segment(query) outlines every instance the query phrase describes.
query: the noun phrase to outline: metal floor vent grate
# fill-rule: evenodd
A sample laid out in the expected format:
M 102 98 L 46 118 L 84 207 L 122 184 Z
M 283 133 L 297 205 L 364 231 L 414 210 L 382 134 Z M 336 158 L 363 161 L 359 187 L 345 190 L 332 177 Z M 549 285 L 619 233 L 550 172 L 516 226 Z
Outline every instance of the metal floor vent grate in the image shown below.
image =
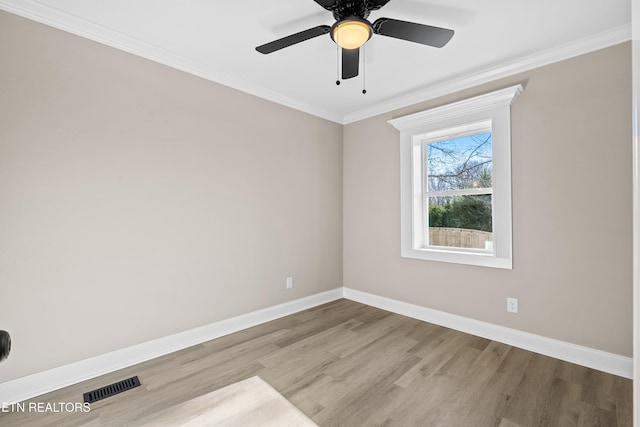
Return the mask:
M 141 385 L 139 380 L 137 376 L 100 388 L 83 394 L 84 402 L 87 403 L 92 403 L 137 387 Z

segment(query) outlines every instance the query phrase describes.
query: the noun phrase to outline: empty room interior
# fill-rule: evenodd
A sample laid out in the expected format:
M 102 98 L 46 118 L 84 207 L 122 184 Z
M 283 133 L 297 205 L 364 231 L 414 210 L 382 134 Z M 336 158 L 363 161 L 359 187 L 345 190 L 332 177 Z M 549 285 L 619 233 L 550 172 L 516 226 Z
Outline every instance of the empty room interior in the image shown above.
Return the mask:
M 476 2 L 469 0 L 330 0 L 211 2 L 0 0 L 0 426 L 108 425 L 421 426 L 632 426 L 633 416 L 635 239 L 634 130 L 638 66 L 636 5 L 626 0 L 602 1 Z

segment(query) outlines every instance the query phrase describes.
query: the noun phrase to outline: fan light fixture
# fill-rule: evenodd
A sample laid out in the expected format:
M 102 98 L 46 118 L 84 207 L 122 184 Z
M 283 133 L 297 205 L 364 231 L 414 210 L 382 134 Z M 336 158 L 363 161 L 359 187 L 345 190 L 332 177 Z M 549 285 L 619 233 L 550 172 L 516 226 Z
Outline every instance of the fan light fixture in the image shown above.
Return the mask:
M 344 49 L 354 49 L 358 48 L 367 42 L 371 36 L 372 33 L 371 28 L 368 22 L 361 20 L 350 19 L 348 20 L 342 21 L 335 26 L 332 33 L 334 41 L 341 47 Z
M 390 37 L 406 41 L 439 48 L 447 44 L 454 34 L 453 30 L 384 17 L 380 17 L 372 23 L 367 20 L 371 11 L 375 11 L 386 5 L 391 0 L 313 0 L 319 5 L 332 14 L 335 21 L 332 25 L 319 25 L 278 39 L 256 47 L 256 51 L 262 54 L 269 54 L 305 41 L 328 34 L 336 44 L 337 79 L 336 84 L 340 84 L 340 66 L 342 70 L 341 78 L 344 80 L 353 78 L 359 75 L 360 62 L 362 66 L 363 82 L 364 78 L 365 51 L 364 46 L 374 33 L 378 36 Z M 287 71 L 291 74 L 295 73 L 293 68 Z

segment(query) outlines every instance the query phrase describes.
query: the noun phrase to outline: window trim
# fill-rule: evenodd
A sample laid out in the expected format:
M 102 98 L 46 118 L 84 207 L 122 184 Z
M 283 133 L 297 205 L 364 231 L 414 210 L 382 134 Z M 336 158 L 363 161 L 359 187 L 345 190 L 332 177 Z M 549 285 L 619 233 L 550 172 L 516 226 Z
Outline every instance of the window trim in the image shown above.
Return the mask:
M 512 230 L 511 197 L 511 122 L 510 106 L 523 90 L 521 84 L 402 117 L 390 120 L 390 124 L 400 131 L 401 215 L 401 256 L 407 258 L 457 263 L 507 269 L 512 269 Z M 493 253 L 474 253 L 467 251 L 459 251 L 452 248 L 416 247 L 415 242 L 421 242 L 416 233 L 421 234 L 424 217 L 421 202 L 423 196 L 421 180 L 423 175 L 416 176 L 416 169 L 422 167 L 414 162 L 422 162 L 422 144 L 427 134 L 487 120 L 491 120 L 493 167 L 493 220 L 494 248 Z

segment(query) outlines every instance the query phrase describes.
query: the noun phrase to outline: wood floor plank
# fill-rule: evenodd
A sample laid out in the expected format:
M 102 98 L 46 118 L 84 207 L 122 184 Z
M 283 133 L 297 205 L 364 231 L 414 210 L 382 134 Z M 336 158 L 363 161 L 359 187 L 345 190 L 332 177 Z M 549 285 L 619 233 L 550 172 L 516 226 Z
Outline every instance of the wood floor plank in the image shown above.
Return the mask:
M 236 382 L 258 375 L 320 426 L 353 427 L 373 426 L 436 427 L 625 426 L 632 426 L 632 384 L 629 380 L 453 330 L 401 316 L 348 300 L 339 300 L 108 374 L 35 398 L 30 402 L 82 402 L 82 393 L 138 374 L 142 386 L 92 404 L 90 413 L 0 413 L 0 426 L 115 426 L 132 425 L 160 411 L 179 405 Z
M 549 357 L 537 354 L 533 354 L 529 363 L 522 374 L 522 380 L 513 394 L 513 398 L 508 405 L 505 415 L 507 418 L 523 425 L 538 425 L 543 416 L 546 409 L 544 405 L 551 390 L 555 375 L 557 360 Z
M 498 367 L 495 373 L 487 385 L 495 390 L 504 392 L 505 394 L 513 396 L 522 379 L 522 375 L 529 363 L 533 355 L 531 352 L 517 348 L 511 347 L 508 351 L 502 362 Z
M 614 384 L 614 377 L 605 373 L 591 369 L 588 369 L 584 378 L 582 400 L 607 412 L 615 412 L 615 400 L 613 392 Z
M 477 364 L 484 366 L 495 371 L 497 371 L 507 354 L 511 347 L 505 344 L 492 341 L 485 348 L 480 356 L 478 357 Z
M 411 382 L 429 377 L 437 372 L 447 363 L 458 354 L 458 351 L 463 348 L 468 341 L 468 336 L 455 331 L 447 330 L 445 334 L 439 335 L 436 342 L 440 344 L 434 347 L 423 346 L 421 350 L 415 353 L 422 359 L 404 375 L 395 382 L 398 386 L 406 388 Z
M 510 402 L 511 396 L 505 394 L 487 387 L 479 391 L 479 395 L 470 406 L 464 421 L 464 425 L 473 426 L 498 426 L 501 422 L 508 403 Z
M 633 421 L 633 403 L 632 396 L 633 398 L 632 381 L 619 377 L 614 377 L 615 385 L 613 390 L 614 396 L 613 396 L 616 406 L 616 418 L 619 425 L 632 425 Z
M 498 427 L 525 427 L 523 426 L 522 426 L 505 418 L 503 418 L 500 423 Z

